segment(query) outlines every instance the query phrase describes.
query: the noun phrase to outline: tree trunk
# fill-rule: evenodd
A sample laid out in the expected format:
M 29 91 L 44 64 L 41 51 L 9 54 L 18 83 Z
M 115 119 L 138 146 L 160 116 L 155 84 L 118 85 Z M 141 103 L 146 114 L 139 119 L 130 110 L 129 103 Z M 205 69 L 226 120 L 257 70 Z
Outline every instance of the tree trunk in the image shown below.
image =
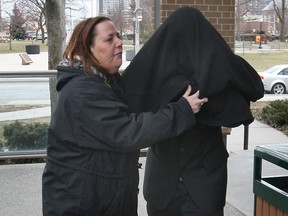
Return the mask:
M 46 7 L 45 5 L 46 11 L 47 28 L 48 36 L 48 69 L 51 70 L 55 69 L 61 60 L 62 56 L 65 46 L 65 0 L 46 0 Z M 54 110 L 57 101 L 56 82 L 56 78 L 49 78 L 50 91 L 51 113 L 52 114 Z
M 280 37 L 280 41 L 283 42 L 285 41 L 285 9 L 286 11 L 285 4 L 285 0 L 282 0 L 281 17 L 281 24 Z
M 280 34 L 280 38 L 279 38 L 281 42 L 284 42 L 285 40 L 285 25 L 284 20 L 282 23 L 281 21 Z

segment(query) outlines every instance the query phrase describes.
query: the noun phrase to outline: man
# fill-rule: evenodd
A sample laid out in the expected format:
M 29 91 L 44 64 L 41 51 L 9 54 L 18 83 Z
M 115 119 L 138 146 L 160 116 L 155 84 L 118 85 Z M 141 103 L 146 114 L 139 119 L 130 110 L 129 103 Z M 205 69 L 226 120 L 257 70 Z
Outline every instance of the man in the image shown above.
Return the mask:
M 165 21 L 135 57 L 123 73 L 123 84 L 129 106 L 134 112 L 149 111 L 154 111 L 162 107 L 168 102 L 176 101 L 189 83 L 194 91 L 200 90 L 200 98 L 206 97 L 210 100 L 203 105 L 201 111 L 195 115 L 198 123 L 188 131 L 178 137 L 161 142 L 149 149 L 146 165 L 144 183 L 144 197 L 147 202 L 148 216 L 158 216 L 197 215 L 222 216 L 225 203 L 227 179 L 227 162 L 228 154 L 225 148 L 222 137 L 221 126 L 234 127 L 244 124 L 249 124 L 254 120 L 250 110 L 250 101 L 255 101 L 264 96 L 263 85 L 256 71 L 243 59 L 235 55 L 221 36 L 205 18 L 200 11 L 190 7 L 185 7 L 177 10 Z

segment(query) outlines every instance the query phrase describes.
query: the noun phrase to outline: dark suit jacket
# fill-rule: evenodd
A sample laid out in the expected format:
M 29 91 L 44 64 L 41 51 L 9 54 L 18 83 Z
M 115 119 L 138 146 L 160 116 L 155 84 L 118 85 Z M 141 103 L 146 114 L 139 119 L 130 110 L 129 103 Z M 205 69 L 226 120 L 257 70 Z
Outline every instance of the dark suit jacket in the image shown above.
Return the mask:
M 207 213 L 211 213 L 219 211 L 225 204 L 227 176 L 227 171 L 226 166 L 228 154 L 223 143 L 221 128 L 217 127 L 203 126 L 198 125 L 194 127 L 189 131 L 181 135 L 174 139 L 168 140 L 150 148 L 148 152 L 147 160 L 145 169 L 144 186 L 144 196 L 149 204 L 157 208 L 161 209 L 167 206 L 176 190 L 179 183 L 179 177 L 181 177 L 193 200 L 197 206 Z
M 228 155 L 223 143 L 221 131 L 221 126 L 235 127 L 243 124 L 247 125 L 254 120 L 250 110 L 250 101 L 255 101 L 263 97 L 264 93 L 263 85 L 258 74 L 245 60 L 234 54 L 220 35 L 198 10 L 189 7 L 185 7 L 177 10 L 166 20 L 137 54 L 123 73 L 123 87 L 127 101 L 132 111 L 136 112 L 149 111 L 155 111 L 172 101 L 176 100 L 181 96 L 190 83 L 193 91 L 200 90 L 200 98 L 208 97 L 209 101 L 203 105 L 201 111 L 196 116 L 198 124 L 189 131 L 176 138 L 160 143 L 149 150 L 144 183 L 144 196 L 149 203 L 159 208 L 163 208 L 167 205 L 176 189 L 179 178 L 181 176 L 194 201 L 204 212 L 211 213 L 217 211 L 224 206 L 226 190 L 226 164 Z

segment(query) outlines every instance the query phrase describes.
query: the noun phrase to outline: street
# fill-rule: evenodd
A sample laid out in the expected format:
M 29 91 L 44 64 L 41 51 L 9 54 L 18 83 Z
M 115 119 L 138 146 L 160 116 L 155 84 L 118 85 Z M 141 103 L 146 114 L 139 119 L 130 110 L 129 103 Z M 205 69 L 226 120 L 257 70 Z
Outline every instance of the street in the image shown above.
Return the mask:
M 4 79 L 0 79 L 1 84 L 0 87 L 1 96 L 0 97 L 0 105 L 8 105 L 31 104 L 50 104 L 50 99 L 49 86 L 48 79 L 44 78 L 32 79 L 15 79 L 11 78 L 13 79 L 5 79 L 4 83 Z

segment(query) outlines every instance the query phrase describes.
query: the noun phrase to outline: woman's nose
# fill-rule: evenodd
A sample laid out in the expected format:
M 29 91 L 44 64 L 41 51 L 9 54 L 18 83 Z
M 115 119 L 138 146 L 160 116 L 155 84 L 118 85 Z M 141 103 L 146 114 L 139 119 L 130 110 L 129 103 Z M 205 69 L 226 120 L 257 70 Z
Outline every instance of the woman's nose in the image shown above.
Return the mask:
M 116 45 L 118 46 L 122 46 L 123 44 L 123 43 L 122 39 L 118 38 L 117 39 Z

